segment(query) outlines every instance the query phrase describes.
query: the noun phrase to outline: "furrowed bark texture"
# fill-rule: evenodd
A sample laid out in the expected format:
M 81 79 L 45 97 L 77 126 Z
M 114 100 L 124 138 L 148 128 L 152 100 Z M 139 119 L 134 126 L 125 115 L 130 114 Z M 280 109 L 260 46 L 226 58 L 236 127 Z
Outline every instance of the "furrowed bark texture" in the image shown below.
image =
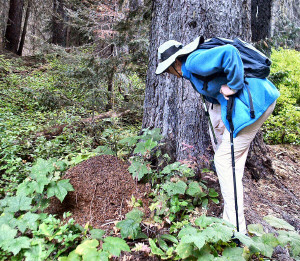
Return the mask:
M 150 128 L 159 127 L 166 138 L 167 150 L 171 155 L 173 160 L 179 160 L 186 159 L 188 154 L 188 150 L 183 150 L 186 144 L 193 146 L 192 156 L 197 157 L 200 168 L 209 166 L 207 159 L 212 159 L 211 143 L 208 133 L 208 124 L 201 104 L 200 95 L 196 93 L 187 80 L 178 79 L 174 76 L 168 76 L 164 75 L 156 76 L 155 71 L 158 63 L 157 54 L 157 48 L 164 42 L 168 40 L 173 39 L 186 44 L 201 34 L 206 38 L 217 36 L 228 38 L 240 37 L 242 40 L 250 41 L 251 37 L 251 5 L 250 0 L 241 1 L 233 0 L 226 1 L 204 0 L 171 0 L 167 1 L 163 0 L 155 0 L 153 4 L 153 17 L 150 38 L 149 68 L 147 74 L 144 109 L 143 128 Z

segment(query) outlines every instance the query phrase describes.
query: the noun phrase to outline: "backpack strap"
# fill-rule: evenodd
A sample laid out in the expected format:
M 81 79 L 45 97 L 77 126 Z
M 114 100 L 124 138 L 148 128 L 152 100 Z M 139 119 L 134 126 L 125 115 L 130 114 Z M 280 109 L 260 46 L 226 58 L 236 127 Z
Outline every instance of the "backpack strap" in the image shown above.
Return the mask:
M 246 80 L 245 78 L 244 81 L 247 91 L 249 98 L 250 111 L 250 115 L 251 119 L 254 119 L 255 117 L 255 113 L 254 109 L 252 96 L 250 90 L 248 86 L 249 84 Z M 246 76 L 245 77 L 246 79 Z

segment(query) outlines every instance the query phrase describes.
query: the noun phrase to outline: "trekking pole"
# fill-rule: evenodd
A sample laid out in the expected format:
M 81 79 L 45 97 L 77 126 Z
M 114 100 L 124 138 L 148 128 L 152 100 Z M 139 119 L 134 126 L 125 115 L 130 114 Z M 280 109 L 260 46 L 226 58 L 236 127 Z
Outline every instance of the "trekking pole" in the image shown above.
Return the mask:
M 210 128 L 212 132 L 215 145 L 219 144 L 218 143 L 214 130 L 210 117 L 205 101 L 205 100 L 202 94 L 201 93 L 202 102 L 204 109 L 206 117 L 207 116 Z
M 227 103 L 227 112 L 226 119 L 228 120 L 230 127 L 230 136 L 231 150 L 232 168 L 233 176 L 234 194 L 235 205 L 236 219 L 236 224 L 237 232 L 239 232 L 239 226 L 238 209 L 237 194 L 236 181 L 235 164 L 234 147 L 233 138 L 233 134 L 234 128 L 232 120 L 232 115 L 234 102 L 234 98 L 233 96 L 229 96 L 229 99 Z

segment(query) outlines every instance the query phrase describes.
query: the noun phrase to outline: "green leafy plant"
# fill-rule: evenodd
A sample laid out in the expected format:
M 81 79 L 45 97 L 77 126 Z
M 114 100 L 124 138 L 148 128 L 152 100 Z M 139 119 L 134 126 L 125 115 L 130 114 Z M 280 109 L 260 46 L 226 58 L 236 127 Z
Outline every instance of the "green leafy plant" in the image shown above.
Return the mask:
M 52 159 L 48 160 L 38 159 L 31 169 L 29 177 L 18 186 L 16 195 L 12 196 L 7 196 L 0 201 L 0 210 L 2 214 L 0 217 L 0 224 L 3 235 L 10 235 L 7 237 L 0 238 L 0 247 L 7 252 L 7 256 L 13 255 L 20 257 L 25 256 L 29 259 L 39 255 L 39 258 L 47 258 L 53 251 L 55 247 L 58 249 L 57 256 L 58 256 L 72 245 L 74 241 L 80 237 L 81 231 L 76 228 L 72 219 L 65 223 L 51 215 L 40 213 L 46 206 L 49 198 L 55 196 L 62 202 L 68 191 L 74 190 L 68 180 L 60 180 L 60 173 L 65 170 L 66 163 Z
M 122 238 L 135 239 L 143 238 L 147 238 L 147 236 L 143 233 L 141 231 L 140 223 L 141 223 L 143 215 L 144 215 L 143 212 L 136 208 L 126 214 L 126 219 L 121 221 L 116 224 L 116 227 L 120 229 Z
M 296 233 L 293 227 L 283 220 L 269 215 L 264 219 L 274 227 L 280 229 L 275 233 L 265 233 L 261 224 L 248 225 L 249 234 L 256 236 L 250 237 L 234 231 L 234 226 L 222 219 L 202 215 L 202 216 L 196 219 L 193 226 L 190 224 L 183 227 L 178 234 L 172 235 L 162 235 L 155 239 L 149 239 L 150 248 L 152 253 L 159 256 L 163 259 L 203 260 L 249 260 L 253 255 L 258 256 L 263 256 L 271 258 L 275 247 L 279 245 L 283 246 L 287 246 L 290 250 L 293 257 L 298 257 L 300 252 L 299 245 L 300 234 Z M 236 243 L 232 240 L 235 238 L 239 239 L 244 245 L 244 247 L 236 247 Z
M 297 50 L 282 49 L 277 50 L 272 50 L 271 60 L 273 61 L 272 65 L 270 79 L 280 91 L 281 96 L 278 98 L 274 112 L 265 123 L 263 127 L 265 141 L 272 144 L 283 143 L 299 144 L 300 142 L 299 138 L 300 128 L 299 121 L 300 123 L 300 113 L 299 109 L 300 103 L 300 76 L 298 68 L 300 65 L 299 61 L 300 59 L 300 54 Z
M 122 239 L 117 237 L 107 237 L 101 240 L 103 246 L 98 251 L 99 241 L 94 239 L 90 240 L 86 240 L 77 246 L 75 250 L 71 252 L 67 257 L 62 257 L 58 259 L 61 261 L 84 260 L 97 261 L 108 261 L 110 257 L 115 256 L 117 257 L 120 256 L 121 251 L 125 251 L 130 252 L 130 249 L 126 242 Z

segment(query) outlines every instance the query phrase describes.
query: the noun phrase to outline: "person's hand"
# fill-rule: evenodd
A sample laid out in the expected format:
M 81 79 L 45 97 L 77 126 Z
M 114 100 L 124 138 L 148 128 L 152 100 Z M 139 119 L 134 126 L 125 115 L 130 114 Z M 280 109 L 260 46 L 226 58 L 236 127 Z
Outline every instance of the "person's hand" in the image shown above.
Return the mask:
M 235 91 L 231 89 L 230 89 L 228 85 L 222 85 L 220 91 L 221 95 L 222 93 L 224 97 L 226 100 L 229 100 L 229 97 L 227 97 L 236 93 L 236 91 Z

